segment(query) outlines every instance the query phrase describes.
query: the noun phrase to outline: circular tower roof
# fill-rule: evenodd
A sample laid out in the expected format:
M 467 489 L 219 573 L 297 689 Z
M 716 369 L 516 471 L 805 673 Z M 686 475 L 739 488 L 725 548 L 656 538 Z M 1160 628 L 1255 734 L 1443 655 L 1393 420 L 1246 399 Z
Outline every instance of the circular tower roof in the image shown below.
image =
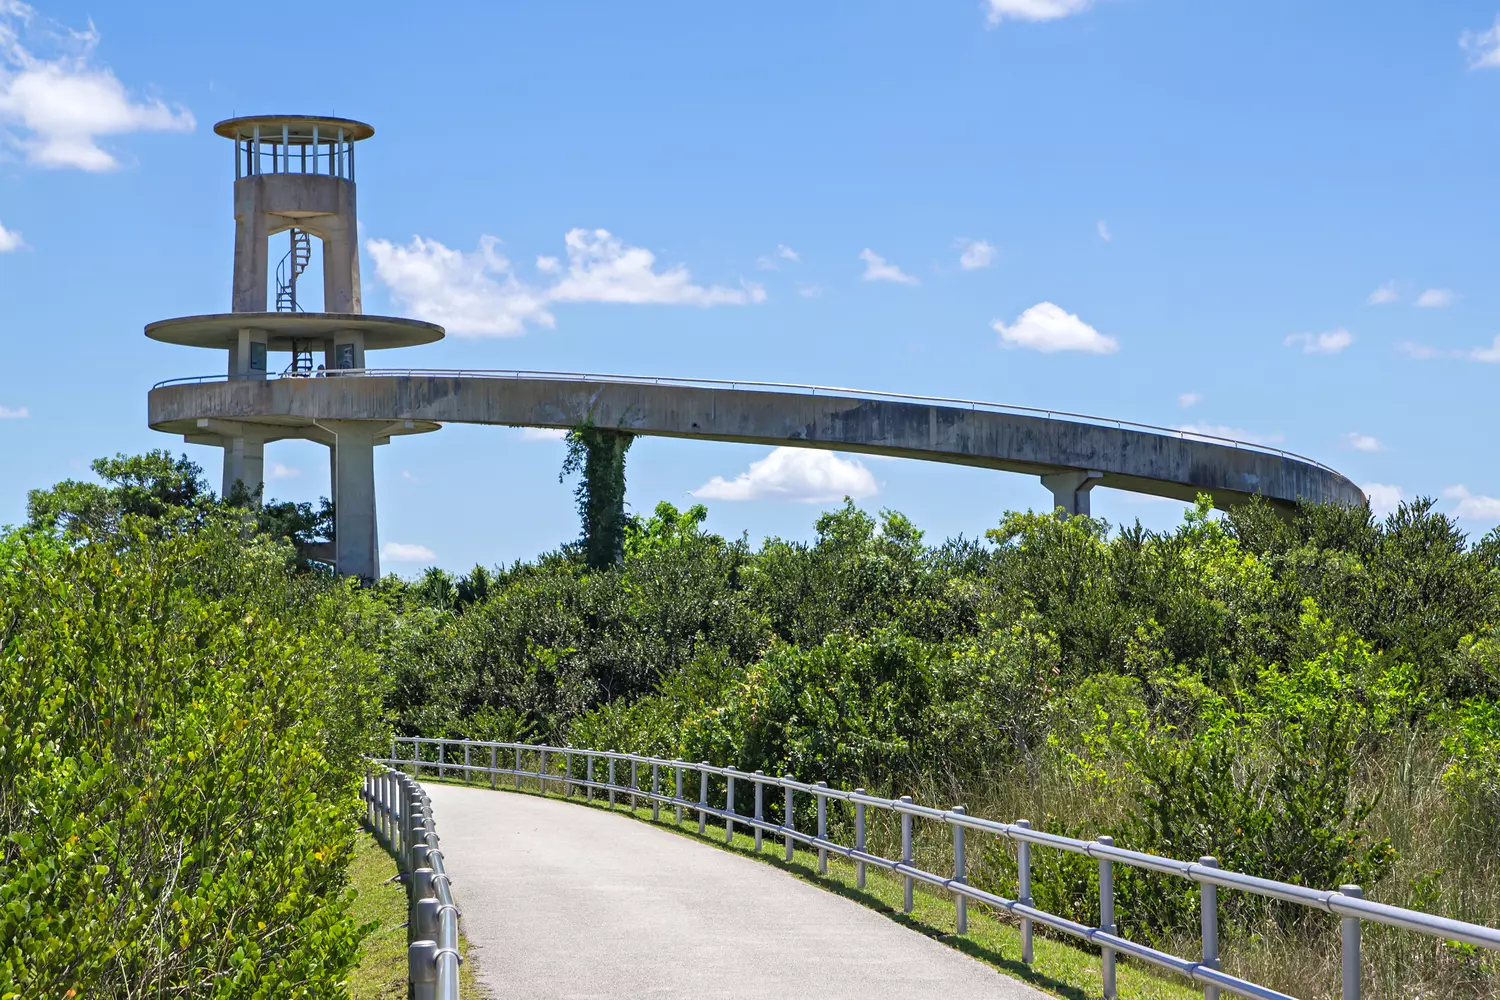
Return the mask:
M 333 117 L 294 115 L 261 115 L 232 118 L 218 122 L 213 131 L 223 137 L 239 140 L 253 140 L 257 126 L 262 144 L 280 144 L 285 133 L 288 145 L 306 145 L 312 143 L 316 128 L 319 143 L 333 142 L 342 129 L 344 141 L 356 141 L 370 138 L 374 133 L 374 127 L 355 120 Z
M 145 333 L 148 338 L 162 342 L 196 347 L 233 349 L 237 345 L 239 329 L 253 329 L 265 332 L 268 350 L 291 351 L 298 341 L 334 339 L 340 331 L 350 330 L 362 333 L 366 351 L 429 344 L 443 339 L 444 329 L 438 325 L 411 319 L 360 314 L 298 313 L 287 312 L 262 313 L 241 312 L 173 318 L 146 325 Z

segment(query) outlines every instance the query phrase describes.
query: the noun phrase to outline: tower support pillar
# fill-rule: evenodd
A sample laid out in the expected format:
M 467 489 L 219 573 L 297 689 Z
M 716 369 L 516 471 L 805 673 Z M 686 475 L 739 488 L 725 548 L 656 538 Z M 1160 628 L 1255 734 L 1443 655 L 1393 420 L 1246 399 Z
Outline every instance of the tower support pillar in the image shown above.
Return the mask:
M 320 421 L 321 426 L 336 436 L 332 446 L 331 469 L 335 524 L 335 554 L 337 569 L 341 575 L 358 577 L 369 584 L 375 582 L 380 575 L 374 465 L 375 436 L 386 426 L 380 421 Z
M 1096 471 L 1069 471 L 1041 476 L 1041 483 L 1052 492 L 1054 513 L 1061 507 L 1060 517 L 1076 516 L 1090 516 L 1090 491 L 1102 479 L 1103 473 Z

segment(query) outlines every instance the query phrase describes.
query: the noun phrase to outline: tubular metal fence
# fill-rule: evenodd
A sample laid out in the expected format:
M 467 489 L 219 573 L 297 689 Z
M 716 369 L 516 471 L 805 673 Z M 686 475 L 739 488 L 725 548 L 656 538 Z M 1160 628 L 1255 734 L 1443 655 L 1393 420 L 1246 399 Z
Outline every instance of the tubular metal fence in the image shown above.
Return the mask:
M 1341 1000 L 1359 1000 L 1361 985 L 1361 925 L 1366 921 L 1500 951 L 1500 930 L 1367 900 L 1358 885 L 1320 890 L 1224 870 L 1209 856 L 1186 862 L 1117 847 L 1109 836 L 1087 841 L 1034 830 L 1026 819 L 1005 823 L 969 815 L 962 806 L 940 809 L 915 804 L 909 796 L 892 799 L 762 773 L 626 753 L 530 744 L 402 737 L 394 740 L 389 766 L 405 770 L 413 785 L 424 768 L 437 774 L 488 775 L 491 788 L 499 788 L 501 776 L 513 777 L 519 791 L 523 777 L 566 796 L 604 794 L 612 807 L 620 796 L 649 802 L 654 821 L 664 806 L 674 809 L 679 824 L 685 811 L 696 814 L 700 835 L 710 819 L 724 822 L 726 843 L 738 828 L 753 835 L 757 852 L 766 836 L 782 839 L 787 862 L 799 843 L 817 852 L 819 873 L 826 873 L 829 854 L 841 855 L 855 862 L 857 886 L 863 888 L 868 867 L 883 869 L 903 878 L 905 912 L 912 912 L 914 883 L 921 882 L 954 894 L 957 933 L 967 933 L 967 903 L 972 900 L 1019 918 L 1024 963 L 1033 961 L 1033 929 L 1039 924 L 1100 948 L 1104 997 L 1114 1000 L 1116 959 L 1121 954 L 1167 969 L 1202 985 L 1207 1000 L 1217 1000 L 1221 991 L 1256 1000 L 1291 1000 L 1295 997 L 1222 972 L 1218 956 L 1218 888 L 1237 890 L 1335 915 L 1341 922 Z M 1197 959 L 1182 958 L 1125 938 L 1114 924 L 1114 864 L 1193 881 L 1199 885 L 1201 902 L 1201 954 Z M 1033 847 L 1085 855 L 1097 861 L 1100 923 L 1092 927 L 1036 907 L 1031 895 Z M 969 885 L 965 841 L 967 833 L 997 836 L 1017 845 L 1018 898 L 1010 898 Z M 925 871 L 914 862 L 912 823 L 918 819 L 951 827 L 953 868 L 951 873 Z M 874 808 L 900 817 L 901 857 L 889 858 L 867 851 L 867 812 Z M 846 803 L 853 815 L 854 843 L 842 844 L 828 838 L 828 803 Z M 815 807 L 816 831 L 796 827 L 796 796 L 811 796 Z M 780 791 L 784 798 L 781 824 L 766 819 L 766 790 Z M 736 782 L 753 786 L 753 814 L 736 813 Z M 723 786 L 722 807 L 710 803 L 710 777 Z M 697 798 L 684 797 L 684 775 L 697 777 Z M 649 786 L 642 786 L 642 769 L 649 769 Z M 664 776 L 672 781 L 669 791 L 661 790 Z M 629 764 L 629 784 L 619 771 Z M 449 756 L 450 749 L 463 751 L 461 759 Z M 428 759 L 424 747 L 435 748 Z
M 408 891 L 408 973 L 410 1000 L 459 1000 L 458 910 L 453 900 L 428 795 L 414 776 L 388 767 L 366 778 L 361 794 L 368 806 L 366 823 L 379 843 L 396 859 Z

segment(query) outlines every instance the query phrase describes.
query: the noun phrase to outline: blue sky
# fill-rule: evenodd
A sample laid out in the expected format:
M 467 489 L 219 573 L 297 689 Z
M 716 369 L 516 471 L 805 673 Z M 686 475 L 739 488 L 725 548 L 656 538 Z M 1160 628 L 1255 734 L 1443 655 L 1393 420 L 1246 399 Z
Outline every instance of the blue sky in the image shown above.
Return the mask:
M 445 342 L 379 357 L 387 365 L 594 371 L 842 385 L 1051 407 L 1259 438 L 1323 460 L 1366 486 L 1378 510 L 1400 496 L 1432 495 L 1476 535 L 1500 521 L 1500 475 L 1492 416 L 1500 362 L 1496 178 L 1500 147 L 1500 3 L 987 0 L 705 3 L 323 3 L 304 5 L 278 38 L 275 16 L 252 4 L 0 3 L 0 480 L 0 523 L 23 519 L 26 489 L 85 474 L 91 457 L 163 446 L 190 453 L 218 481 L 218 453 L 147 429 L 144 394 L 157 379 L 222 371 L 218 355 L 146 341 L 145 322 L 229 308 L 232 155 L 210 125 L 235 113 L 327 113 L 374 124 L 358 160 L 366 312 L 424 316 L 450 327 Z M 1008 509 L 1042 508 L 1050 498 L 1031 477 L 897 461 L 643 438 L 629 454 L 631 503 L 706 501 L 716 531 L 805 538 L 828 496 L 853 490 L 864 506 L 902 509 L 935 538 L 984 531 Z M 530 556 L 577 534 L 569 484 L 558 483 L 561 443 L 509 429 L 452 426 L 377 452 L 384 568 L 412 573 L 429 561 L 455 569 Z M 326 449 L 290 442 L 268 448 L 271 495 L 308 500 L 328 491 Z M 1181 504 L 1096 489 L 1095 514 L 1163 528 L 1180 518 Z

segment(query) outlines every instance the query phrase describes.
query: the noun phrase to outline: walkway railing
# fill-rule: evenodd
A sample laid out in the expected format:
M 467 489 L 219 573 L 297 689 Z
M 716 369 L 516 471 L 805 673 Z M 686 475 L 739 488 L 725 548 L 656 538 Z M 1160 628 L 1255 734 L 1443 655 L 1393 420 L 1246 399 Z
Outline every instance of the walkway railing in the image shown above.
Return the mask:
M 963 409 L 1040 417 L 1044 419 L 1080 422 L 1097 426 L 1140 431 L 1283 457 L 1338 474 L 1336 470 L 1314 459 L 1263 443 L 1245 441 L 1181 427 L 1167 427 L 1073 412 L 959 398 L 924 396 L 872 390 L 788 383 L 639 376 L 593 373 L 510 370 L 373 368 L 327 371 L 328 377 L 380 376 L 601 382 L 698 388 L 739 389 L 842 397 L 949 406 Z M 153 389 L 176 385 L 232 381 L 236 378 L 222 373 L 164 380 L 154 384 Z
M 365 778 L 362 795 L 368 805 L 367 825 L 380 844 L 396 859 L 408 889 L 409 915 L 408 969 L 411 1000 L 459 1000 L 458 908 L 454 904 L 428 796 L 414 776 L 386 767 L 382 772 Z
M 913 883 L 921 882 L 954 894 L 958 934 L 967 933 L 967 902 L 981 903 L 1020 918 L 1023 963 L 1033 961 L 1033 926 L 1040 924 L 1100 948 L 1105 998 L 1114 1000 L 1116 956 L 1129 956 L 1175 972 L 1203 986 L 1207 1000 L 1216 1000 L 1222 991 L 1257 1000 L 1297 1000 L 1289 995 L 1225 973 L 1219 966 L 1217 889 L 1236 889 L 1340 917 L 1342 1000 L 1359 1000 L 1361 985 L 1361 925 L 1366 921 L 1500 951 L 1500 930 L 1365 900 L 1359 885 L 1320 890 L 1224 870 L 1209 856 L 1190 863 L 1117 847 L 1108 836 L 1089 841 L 1036 831 L 1027 820 L 1004 823 L 969 815 L 961 806 L 939 809 L 915 804 L 909 796 L 892 799 L 756 772 L 632 754 L 530 744 L 397 737 L 388 764 L 418 777 L 425 768 L 439 776 L 485 774 L 497 788 L 500 776 L 534 780 L 565 795 L 605 793 L 613 807 L 618 796 L 649 801 L 654 821 L 663 806 L 673 808 L 680 824 L 685 810 L 696 814 L 701 835 L 710 817 L 724 823 L 726 843 L 738 828 L 752 832 L 758 852 L 766 835 L 782 839 L 787 862 L 798 842 L 817 852 L 819 873 L 826 873 L 829 854 L 841 855 L 855 862 L 857 885 L 863 889 L 867 867 L 881 868 L 904 878 L 904 911 L 913 910 Z M 1182 958 L 1122 937 L 1114 921 L 1113 865 L 1117 864 L 1197 882 L 1201 899 L 1201 955 L 1196 959 Z M 1032 848 L 1041 848 L 1088 856 L 1098 863 L 1100 924 L 1092 927 L 1037 908 L 1031 894 Z M 1001 837 L 1017 844 L 1019 893 L 1014 899 L 971 886 L 967 875 L 965 837 L 970 832 Z M 913 822 L 921 820 L 952 828 L 952 874 L 923 870 L 913 860 Z M 901 858 L 887 858 L 867 850 L 867 811 L 874 808 L 900 817 Z M 846 804 L 853 812 L 854 844 L 841 844 L 828 838 L 828 804 Z M 796 829 L 796 796 L 811 796 L 816 810 L 816 831 Z M 753 785 L 754 814 L 744 815 L 735 811 L 736 783 Z M 765 819 L 767 788 L 784 796 L 783 823 Z M 709 802 L 710 778 L 724 779 L 723 808 Z M 697 778 L 697 799 L 684 796 L 684 775 Z M 618 765 L 629 765 L 629 784 L 625 784 Z M 642 768 L 649 769 L 649 786 L 642 786 Z M 671 781 L 670 791 L 661 790 L 664 776 Z M 430 760 L 424 757 L 424 746 L 433 748 Z

